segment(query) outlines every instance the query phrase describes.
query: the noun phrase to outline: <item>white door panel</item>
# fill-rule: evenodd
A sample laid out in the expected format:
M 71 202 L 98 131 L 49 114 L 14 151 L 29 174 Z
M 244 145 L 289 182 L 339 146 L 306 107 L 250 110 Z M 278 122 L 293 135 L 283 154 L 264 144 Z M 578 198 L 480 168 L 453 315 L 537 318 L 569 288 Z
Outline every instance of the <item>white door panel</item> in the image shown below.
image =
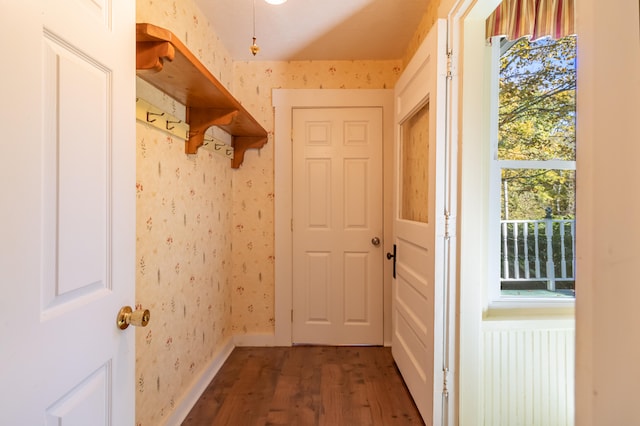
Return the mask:
M 444 191 L 445 161 L 445 87 L 444 73 L 446 37 L 446 23 L 438 20 L 400 78 L 396 87 L 396 180 L 394 226 L 394 242 L 396 246 L 396 278 L 393 283 L 392 300 L 392 354 L 426 424 L 440 425 L 443 421 L 442 411 L 446 377 L 443 356 L 445 349 L 445 331 L 443 325 L 446 309 L 443 295 L 445 214 Z
M 0 383 L 4 383 L 0 392 L 0 424 L 95 425 L 134 424 L 134 333 L 130 330 L 123 332 L 116 328 L 116 316 L 122 304 L 134 305 L 135 211 L 135 63 L 135 5 L 127 2 L 25 0 L 0 2 L 6 20 L 0 28 L 3 40 L 15 40 L 5 52 L 11 66 L 4 67 L 0 84 L 0 113 L 6 122 L 0 149 L 0 184 L 4 208 L 0 218 L 0 280 L 4 294 L 0 301 Z
M 380 108 L 325 108 L 321 109 L 295 109 L 293 117 L 293 266 L 293 342 L 324 344 L 382 344 L 382 246 L 374 246 L 371 239 L 382 236 L 382 113 Z
M 89 424 L 98 426 L 103 425 L 111 425 L 107 411 L 109 404 L 105 404 L 112 389 L 111 382 L 111 363 L 101 366 L 101 367 L 71 390 L 46 410 L 46 426 L 53 426 L 65 425 L 81 426 Z
M 108 143 L 106 106 L 109 73 L 98 64 L 63 46 L 47 33 L 44 38 L 43 85 L 44 98 L 43 171 L 43 211 L 48 213 L 43 217 L 43 254 L 47 266 L 43 277 L 44 315 L 48 314 L 49 310 L 65 303 L 77 302 L 81 298 L 111 287 L 106 275 L 108 271 L 106 245 L 108 238 L 108 174 Z M 88 154 L 79 157 L 80 151 Z

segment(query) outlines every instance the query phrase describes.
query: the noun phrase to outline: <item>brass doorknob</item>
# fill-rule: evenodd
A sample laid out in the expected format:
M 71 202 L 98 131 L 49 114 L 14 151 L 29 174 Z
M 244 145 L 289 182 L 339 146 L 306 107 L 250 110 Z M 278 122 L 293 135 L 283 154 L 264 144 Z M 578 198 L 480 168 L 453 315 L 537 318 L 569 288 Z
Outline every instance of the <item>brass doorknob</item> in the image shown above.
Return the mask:
M 147 309 L 136 309 L 134 312 L 130 306 L 125 306 L 120 309 L 118 314 L 116 323 L 118 327 L 122 330 L 126 329 L 129 325 L 145 327 L 148 323 L 150 319 L 150 311 Z

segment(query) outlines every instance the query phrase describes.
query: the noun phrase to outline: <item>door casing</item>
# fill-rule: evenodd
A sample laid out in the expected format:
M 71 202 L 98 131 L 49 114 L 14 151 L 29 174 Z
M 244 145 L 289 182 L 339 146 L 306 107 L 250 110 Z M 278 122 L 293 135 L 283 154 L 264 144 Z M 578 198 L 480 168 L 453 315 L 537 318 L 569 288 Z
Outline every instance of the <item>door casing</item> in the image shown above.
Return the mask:
M 393 91 L 388 89 L 356 89 L 352 90 L 332 89 L 273 89 L 273 105 L 275 109 L 275 152 L 274 156 L 275 184 L 275 238 L 275 335 L 273 344 L 280 346 L 290 346 L 292 342 L 292 324 L 291 320 L 293 283 L 292 278 L 292 235 L 291 228 L 293 195 L 292 190 L 292 108 L 361 107 L 382 107 L 383 113 L 383 194 L 384 201 L 383 224 L 384 229 L 382 247 L 385 253 L 392 250 L 391 223 L 391 203 L 386 201 L 391 199 L 393 187 L 392 180 L 385 178 L 393 175 Z M 383 313 L 384 341 L 385 347 L 391 344 L 391 311 L 390 307 L 391 283 L 391 262 L 384 264 L 383 272 L 384 302 Z

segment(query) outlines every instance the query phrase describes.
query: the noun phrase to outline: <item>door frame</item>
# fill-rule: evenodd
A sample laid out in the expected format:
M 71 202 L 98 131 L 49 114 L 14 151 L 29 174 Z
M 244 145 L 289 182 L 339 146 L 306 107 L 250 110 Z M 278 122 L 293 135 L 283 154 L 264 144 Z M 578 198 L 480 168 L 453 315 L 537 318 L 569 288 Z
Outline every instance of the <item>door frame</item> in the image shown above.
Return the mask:
M 455 393 L 455 425 L 481 425 L 483 417 L 483 374 L 478 358 L 481 349 L 482 301 L 484 297 L 483 289 L 488 280 L 486 266 L 485 234 L 481 232 L 481 238 L 474 238 L 485 226 L 488 204 L 486 191 L 488 178 L 484 166 L 476 159 L 488 155 L 484 150 L 487 144 L 477 142 L 489 134 L 486 125 L 489 121 L 485 96 L 487 82 L 484 72 L 484 39 L 475 35 L 484 33 L 485 19 L 502 0 L 444 0 L 440 6 L 439 15 L 448 17 L 449 47 L 454 53 L 452 59 L 452 78 L 449 99 L 451 103 L 448 107 L 450 136 L 458 148 L 457 202 L 459 207 L 456 231 L 459 238 L 456 252 L 458 333 L 456 353 L 457 361 L 457 389 Z M 476 259 L 472 263 L 463 259 Z M 472 209 L 463 206 L 477 206 Z
M 391 202 L 393 191 L 393 180 L 386 177 L 393 177 L 393 133 L 394 125 L 393 90 L 389 89 L 273 89 L 272 104 L 275 110 L 274 143 L 274 179 L 275 203 L 274 207 L 275 247 L 275 334 L 273 343 L 277 346 L 292 346 L 292 294 L 293 290 L 292 269 L 292 258 L 293 254 L 291 225 L 293 200 L 292 185 L 292 112 L 293 108 L 381 107 L 383 112 L 383 238 L 382 249 L 386 252 L 392 251 Z M 383 262 L 383 337 L 385 347 L 391 344 L 391 266 L 389 262 Z
M 484 150 L 487 144 L 477 142 L 489 134 L 485 124 L 489 122 L 485 97 L 487 81 L 484 72 L 484 39 L 473 36 L 484 32 L 485 18 L 502 0 L 449 0 L 449 4 L 442 5 L 449 20 L 449 47 L 454 53 L 452 60 L 453 76 L 449 111 L 451 136 L 458 148 L 457 202 L 459 207 L 456 231 L 459 237 L 456 256 L 458 303 L 457 385 L 455 416 L 458 425 L 475 425 L 483 423 L 483 374 L 480 363 L 482 312 L 483 289 L 487 282 L 485 239 L 486 233 L 480 232 L 481 238 L 477 238 L 479 230 L 485 229 L 488 200 L 486 191 L 488 178 L 484 166 L 476 160 L 488 155 Z M 477 259 L 471 263 L 463 259 Z M 480 208 L 468 208 L 475 205 Z

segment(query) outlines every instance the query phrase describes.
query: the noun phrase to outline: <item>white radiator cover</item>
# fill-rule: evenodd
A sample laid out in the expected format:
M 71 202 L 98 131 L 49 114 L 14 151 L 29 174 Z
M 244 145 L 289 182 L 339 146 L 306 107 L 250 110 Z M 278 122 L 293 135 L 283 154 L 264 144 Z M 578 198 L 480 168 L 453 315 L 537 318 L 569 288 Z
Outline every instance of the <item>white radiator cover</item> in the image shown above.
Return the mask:
M 483 342 L 484 426 L 574 426 L 575 323 L 572 319 L 558 321 L 483 321 Z

